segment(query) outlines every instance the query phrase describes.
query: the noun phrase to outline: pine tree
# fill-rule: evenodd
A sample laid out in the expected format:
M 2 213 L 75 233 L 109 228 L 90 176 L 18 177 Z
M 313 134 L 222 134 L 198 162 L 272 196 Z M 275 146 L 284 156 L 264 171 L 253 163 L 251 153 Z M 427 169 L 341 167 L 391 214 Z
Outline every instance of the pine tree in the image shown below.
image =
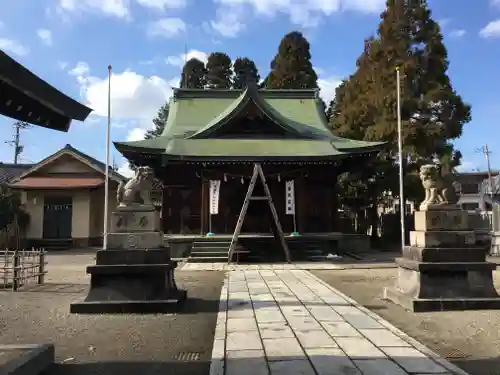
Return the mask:
M 161 106 L 157 113 L 157 116 L 152 120 L 153 124 L 153 128 L 146 131 L 144 138 L 147 139 L 153 139 L 161 136 L 165 128 L 167 121 L 169 113 L 169 100 L 163 105 Z M 135 171 L 138 167 L 134 163 L 129 161 L 129 165 L 130 169 Z
M 277 89 L 313 89 L 318 88 L 317 75 L 313 68 L 311 61 L 310 44 L 302 34 L 296 30 L 283 37 L 278 48 L 278 53 L 270 64 L 271 71 L 265 80 L 266 84 L 266 88 Z
M 334 133 L 354 139 L 388 141 L 388 146 L 376 161 L 363 171 L 371 175 L 364 181 L 370 181 L 356 188 L 356 195 L 367 197 L 372 201 L 371 207 L 374 211 L 384 191 L 398 192 L 396 163 L 397 151 L 397 103 L 396 66 L 401 70 L 401 108 L 403 149 L 405 153 L 404 164 L 406 193 L 408 198 L 418 198 L 422 190 L 416 182 L 419 165 L 441 158 L 445 155 L 455 163 L 459 162 L 460 153 L 453 149 L 451 142 L 462 134 L 463 125 L 470 121 L 470 108 L 454 90 L 447 74 L 448 64 L 447 55 L 439 25 L 431 18 L 431 13 L 425 0 L 388 0 L 386 9 L 382 14 L 377 37 L 366 40 L 364 52 L 357 61 L 357 69 L 337 90 L 330 109 L 331 114 L 330 123 Z
M 186 62 L 182 70 L 182 75 L 180 83 L 180 88 L 197 89 L 203 89 L 206 83 L 206 79 L 205 75 L 206 73 L 205 66 L 203 62 L 195 58 L 192 58 Z
M 232 84 L 231 79 L 233 75 L 232 67 L 232 63 L 230 58 L 227 54 L 220 52 L 214 52 L 209 55 L 207 59 L 206 70 L 206 82 L 208 88 L 217 89 L 227 89 L 231 88 Z
M 163 132 L 167 122 L 169 111 L 169 102 L 167 101 L 164 105 L 160 107 L 156 117 L 152 120 L 154 127 L 145 133 L 145 139 L 150 139 L 155 138 L 161 136 Z
M 233 82 L 232 87 L 234 89 L 240 89 L 245 88 L 248 82 L 252 82 L 258 84 L 260 80 L 260 76 L 258 70 L 254 61 L 245 57 L 246 58 L 240 58 L 240 57 L 235 60 L 233 68 L 234 72 Z

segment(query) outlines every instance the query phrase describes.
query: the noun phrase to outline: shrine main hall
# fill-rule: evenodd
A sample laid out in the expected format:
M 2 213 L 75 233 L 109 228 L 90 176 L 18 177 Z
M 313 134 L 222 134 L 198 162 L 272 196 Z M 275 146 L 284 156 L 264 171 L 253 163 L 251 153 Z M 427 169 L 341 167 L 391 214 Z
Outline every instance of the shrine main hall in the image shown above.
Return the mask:
M 219 256 L 223 257 L 224 241 L 230 241 L 238 222 L 254 167 L 257 163 L 262 168 L 282 230 L 288 238 L 292 234 L 295 239 L 338 237 L 338 200 L 336 188 L 338 175 L 353 168 L 360 168 L 380 151 L 384 143 L 352 140 L 335 136 L 329 129 L 324 106 L 316 90 L 275 90 L 259 89 L 253 84 L 241 90 L 174 89 L 167 122 L 162 134 L 156 138 L 127 142 L 114 142 L 115 146 L 121 154 L 136 165 L 146 165 L 154 168 L 155 176 L 163 183 L 162 225 L 169 244 L 183 241 L 192 244 L 191 256 L 208 243 L 220 242 Z M 250 203 L 241 227 L 241 238 L 256 238 L 276 237 L 275 224 L 268 200 L 255 200 Z M 257 181 L 253 196 L 264 196 L 264 185 Z M 293 191 L 293 210 L 287 209 L 287 189 Z M 215 212 L 211 185 L 216 180 L 218 186 Z M 246 250 L 241 253 L 256 255 L 257 251 Z M 206 239 L 206 233 L 213 234 L 214 238 Z

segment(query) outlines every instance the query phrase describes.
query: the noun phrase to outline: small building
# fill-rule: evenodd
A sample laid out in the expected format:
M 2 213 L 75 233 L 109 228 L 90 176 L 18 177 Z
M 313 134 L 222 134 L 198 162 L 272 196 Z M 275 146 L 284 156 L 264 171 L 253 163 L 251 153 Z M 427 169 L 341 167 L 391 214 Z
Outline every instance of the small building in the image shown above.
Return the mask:
M 489 193 L 488 171 L 479 171 L 477 172 L 462 172 L 457 174 L 457 181 L 459 184 L 460 197 L 458 202 L 462 209 L 470 211 L 474 210 L 487 211 L 491 211 L 491 199 L 489 195 L 484 193 Z M 493 176 L 499 175 L 498 171 L 491 172 Z M 493 184 L 496 185 L 497 178 L 496 180 L 494 176 L 492 179 Z M 494 194 L 498 196 L 498 193 L 494 188 Z
M 338 175 L 351 168 L 362 168 L 364 163 L 379 152 L 384 143 L 359 141 L 337 137 L 329 131 L 324 107 L 316 90 L 259 90 L 253 85 L 243 90 L 219 90 L 175 89 L 171 100 L 168 120 L 162 135 L 156 138 L 130 142 L 115 142 L 115 147 L 128 159 L 138 165 L 148 165 L 154 168 L 156 177 L 163 181 L 163 228 L 171 243 L 178 234 L 193 240 L 211 231 L 221 238 L 230 236 L 234 232 L 247 191 L 254 163 L 261 164 L 272 195 L 281 225 L 286 233 L 298 232 L 303 236 L 310 234 L 331 234 L 337 231 L 338 201 L 335 188 Z M 251 201 L 241 232 L 248 235 L 269 235 L 274 232 L 268 201 Z M 210 181 L 221 181 L 217 215 L 210 215 Z M 287 214 L 285 181 L 294 181 L 295 214 Z M 264 195 L 259 182 L 253 195 Z
M 70 145 L 66 145 L 63 149 L 24 170 L 9 182 L 10 187 L 20 191 L 23 208 L 30 216 L 30 220 L 26 235 L 29 246 L 42 246 L 48 249 L 66 249 L 72 247 L 83 247 L 102 244 L 103 233 L 104 193 L 105 175 L 106 169 L 105 164 L 74 148 Z M 116 193 L 119 183 L 127 179 L 110 168 L 109 199 L 110 212 L 116 207 Z

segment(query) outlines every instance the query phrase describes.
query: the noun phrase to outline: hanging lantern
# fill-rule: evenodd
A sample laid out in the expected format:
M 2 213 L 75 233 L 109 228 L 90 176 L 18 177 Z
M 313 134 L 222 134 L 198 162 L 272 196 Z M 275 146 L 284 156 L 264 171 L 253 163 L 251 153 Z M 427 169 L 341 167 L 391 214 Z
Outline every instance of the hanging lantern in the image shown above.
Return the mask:
M 279 173 L 277 178 L 278 182 L 281 182 L 281 177 Z
M 227 174 L 224 174 L 224 178 L 223 176 L 224 182 L 227 182 Z
M 240 182 L 241 180 L 241 184 L 244 184 L 244 180 L 242 176 Z

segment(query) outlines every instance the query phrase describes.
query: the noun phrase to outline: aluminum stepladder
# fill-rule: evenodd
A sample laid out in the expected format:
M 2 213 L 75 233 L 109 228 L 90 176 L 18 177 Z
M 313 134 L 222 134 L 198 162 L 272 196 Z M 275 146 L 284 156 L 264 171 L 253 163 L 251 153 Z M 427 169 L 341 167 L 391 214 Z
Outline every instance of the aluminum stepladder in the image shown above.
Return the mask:
M 228 263 L 232 263 L 233 254 L 238 242 L 238 240 L 246 214 L 249 204 L 251 200 L 267 200 L 271 211 L 279 238 L 283 249 L 285 253 L 286 261 L 291 264 L 291 259 L 289 249 L 285 239 L 275 206 L 261 166 L 259 163 L 255 163 L 254 166 L 253 173 L 243 205 L 233 234 L 228 253 Z M 265 196 L 252 196 L 256 183 L 259 176 L 263 185 Z

